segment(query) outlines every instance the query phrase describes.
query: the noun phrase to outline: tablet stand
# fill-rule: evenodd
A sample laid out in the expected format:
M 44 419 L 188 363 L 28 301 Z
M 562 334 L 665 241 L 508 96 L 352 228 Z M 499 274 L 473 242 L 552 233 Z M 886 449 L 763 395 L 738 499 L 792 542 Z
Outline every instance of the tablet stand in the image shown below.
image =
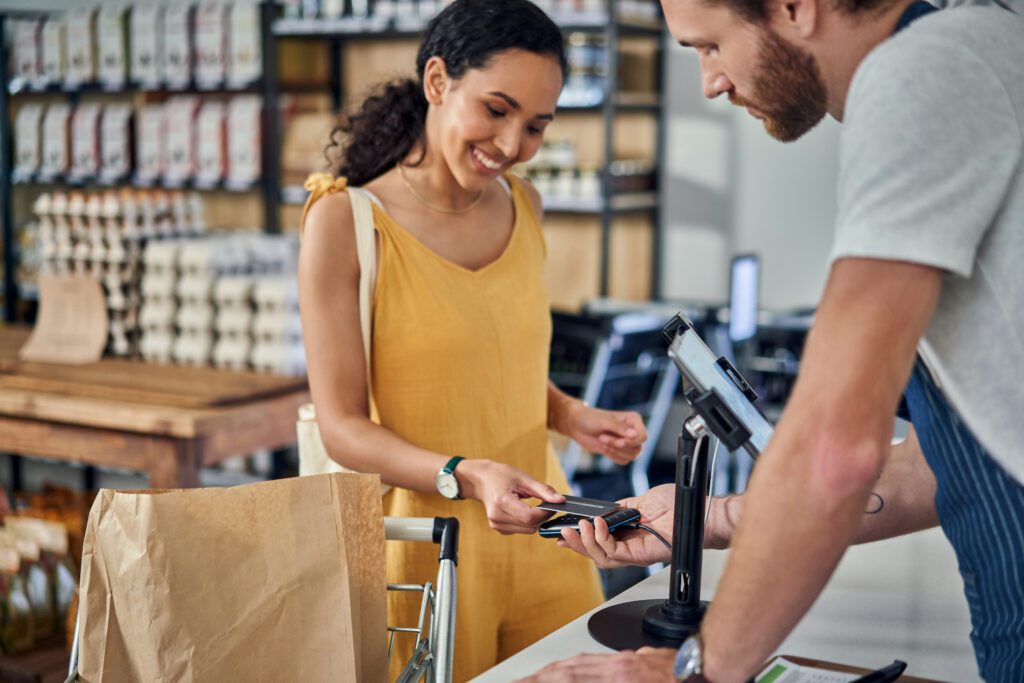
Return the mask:
M 599 643 L 614 649 L 634 649 L 645 646 L 676 647 L 698 628 L 708 606 L 700 598 L 706 496 L 708 492 L 708 435 L 713 434 L 728 451 L 737 451 L 748 443 L 751 433 L 713 387 L 702 393 L 689 385 L 683 394 L 694 413 L 684 421 L 677 449 L 675 501 L 669 600 L 647 600 L 616 604 L 596 612 L 588 622 L 589 632 Z M 748 400 L 755 401 L 757 396 L 735 368 L 723 357 L 715 362 Z M 674 317 L 662 331 L 670 346 L 679 335 L 692 330 L 692 324 L 681 314 Z
M 697 630 L 707 608 L 707 603 L 700 600 L 705 509 L 708 481 L 708 428 L 702 416 L 696 413 L 684 422 L 677 449 L 675 502 L 669 599 L 635 601 L 613 605 L 596 612 L 589 620 L 588 627 L 592 636 L 603 645 L 618 650 L 648 646 L 661 647 L 678 647 L 687 636 Z

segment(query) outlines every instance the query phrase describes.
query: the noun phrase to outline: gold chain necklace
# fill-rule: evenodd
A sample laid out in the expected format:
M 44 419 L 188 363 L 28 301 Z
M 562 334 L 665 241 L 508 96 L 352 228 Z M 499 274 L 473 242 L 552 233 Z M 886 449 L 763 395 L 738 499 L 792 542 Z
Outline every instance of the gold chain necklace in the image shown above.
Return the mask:
M 447 214 L 462 214 L 467 213 L 478 206 L 482 200 L 485 194 L 485 190 L 481 190 L 476 198 L 466 207 L 459 209 L 453 209 L 438 207 L 431 203 L 416 191 L 409 181 L 406 175 L 402 164 L 397 164 L 398 170 L 405 186 L 417 200 L 429 208 L 437 212 Z

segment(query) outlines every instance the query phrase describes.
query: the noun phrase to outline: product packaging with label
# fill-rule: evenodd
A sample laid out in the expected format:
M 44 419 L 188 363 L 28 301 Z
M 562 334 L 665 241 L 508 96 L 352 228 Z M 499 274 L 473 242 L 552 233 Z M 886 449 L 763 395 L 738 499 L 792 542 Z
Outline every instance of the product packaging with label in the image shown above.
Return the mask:
M 70 176 L 78 180 L 90 179 L 97 175 L 99 168 L 99 123 L 102 105 L 95 103 L 80 104 L 75 110 L 72 119 L 72 166 Z
M 42 160 L 39 175 L 41 179 L 51 179 L 67 172 L 69 165 L 69 121 L 71 114 L 71 106 L 66 103 L 54 103 L 49 106 L 44 117 L 43 127 Z
M 67 66 L 67 71 L 65 79 L 66 85 L 71 88 L 77 87 L 84 83 L 90 83 L 96 81 L 96 66 L 97 58 L 95 36 L 95 29 L 96 9 L 72 9 L 66 14 Z
M 41 52 L 42 20 L 21 20 L 14 25 L 13 70 L 15 77 L 30 85 L 38 84 L 42 73 Z
M 192 178 L 195 172 L 195 139 L 196 117 L 201 99 L 192 95 L 180 95 L 168 99 L 166 105 L 166 158 L 164 172 L 164 185 L 179 186 Z
M 131 77 L 142 89 L 154 89 L 160 86 L 162 71 L 160 64 L 163 53 L 163 37 L 164 9 L 162 5 L 139 4 L 133 6 L 130 15 L 130 69 Z
M 13 174 L 14 178 L 22 180 L 30 178 L 40 167 L 41 124 L 44 110 L 42 105 L 38 103 L 27 103 L 18 112 L 15 124 L 15 154 Z
M 62 84 L 65 74 L 66 65 L 65 52 L 65 21 L 59 17 L 52 17 L 45 21 L 42 31 L 42 72 L 41 85 Z
M 161 63 L 163 79 L 169 89 L 186 89 L 191 82 L 193 65 L 192 38 L 192 22 L 194 6 L 186 2 L 168 5 L 165 10 L 163 25 L 163 47 Z
M 197 86 L 201 88 L 216 88 L 222 84 L 226 76 L 227 47 L 228 4 L 214 0 L 199 4 L 195 14 L 195 78 Z
M 125 5 L 103 5 L 100 10 L 97 18 L 98 54 L 98 77 L 106 90 L 117 90 L 123 88 L 126 82 L 128 65 L 127 34 L 127 9 Z
M 164 168 L 165 122 L 165 104 L 149 104 L 140 108 L 136 120 L 136 182 L 145 185 L 152 184 L 162 175 Z
M 243 0 L 231 5 L 228 34 L 229 52 L 227 63 L 228 74 L 227 80 L 230 87 L 242 87 L 259 79 L 262 72 L 262 62 L 260 6 L 251 0 L 247 2 Z
M 103 114 L 101 126 L 101 151 L 100 176 L 105 182 L 114 183 L 128 175 L 130 171 L 131 157 L 130 137 L 132 109 L 131 105 L 125 104 L 112 104 L 105 107 Z
M 258 181 L 261 173 L 261 153 L 260 138 L 262 99 L 254 94 L 233 97 L 228 106 L 228 125 L 227 129 L 228 149 L 228 182 L 233 185 L 246 186 Z
M 225 121 L 225 105 L 220 102 L 209 101 L 202 104 L 197 119 L 196 168 L 196 181 L 198 185 L 212 186 L 221 182 L 225 176 L 226 158 Z

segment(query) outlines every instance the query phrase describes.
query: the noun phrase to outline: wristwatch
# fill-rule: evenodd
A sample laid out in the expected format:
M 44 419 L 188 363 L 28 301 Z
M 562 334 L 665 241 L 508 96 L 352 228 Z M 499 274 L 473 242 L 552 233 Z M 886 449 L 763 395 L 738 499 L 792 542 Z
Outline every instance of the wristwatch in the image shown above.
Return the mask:
M 453 500 L 461 500 L 459 483 L 454 474 L 454 471 L 457 466 L 464 458 L 460 456 L 455 456 L 449 460 L 435 476 L 435 485 L 439 493 L 446 498 Z
M 702 673 L 702 651 L 703 647 L 699 631 L 684 641 L 678 652 L 675 660 L 674 673 L 676 679 L 682 683 L 707 683 Z

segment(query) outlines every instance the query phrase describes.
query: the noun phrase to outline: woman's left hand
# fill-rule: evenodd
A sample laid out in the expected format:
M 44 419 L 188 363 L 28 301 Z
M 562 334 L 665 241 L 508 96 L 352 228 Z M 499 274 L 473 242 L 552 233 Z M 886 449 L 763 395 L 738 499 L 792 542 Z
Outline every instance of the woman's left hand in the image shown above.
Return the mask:
M 573 401 L 567 408 L 566 435 L 577 442 L 580 446 L 590 452 L 604 455 L 617 464 L 626 464 L 637 457 L 647 437 L 647 430 L 641 417 L 637 412 L 614 411 L 592 408 L 578 401 Z

